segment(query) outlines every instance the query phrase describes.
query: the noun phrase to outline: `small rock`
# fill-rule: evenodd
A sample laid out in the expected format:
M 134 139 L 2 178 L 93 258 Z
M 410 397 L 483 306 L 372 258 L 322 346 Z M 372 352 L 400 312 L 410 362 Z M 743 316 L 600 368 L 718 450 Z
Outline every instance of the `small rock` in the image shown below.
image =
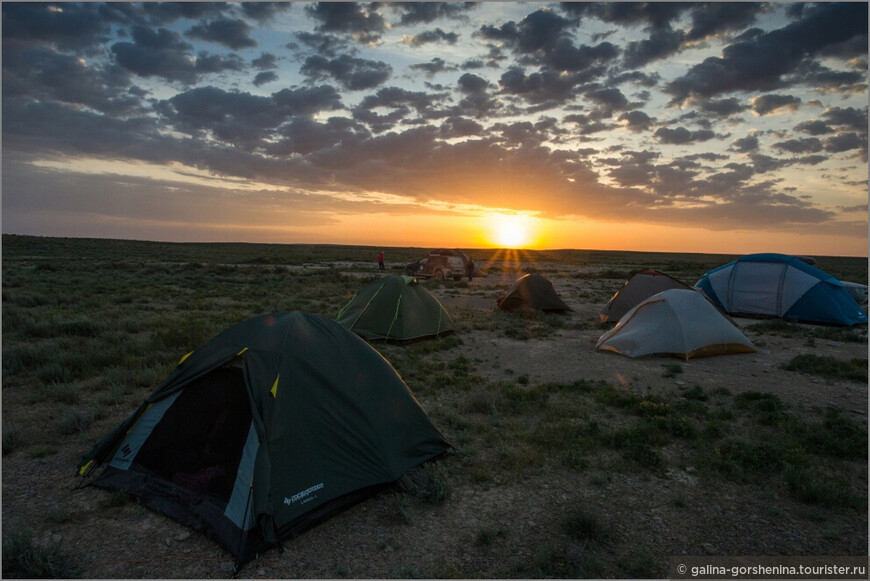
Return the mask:
M 233 564 L 234 563 L 226 561 L 228 562 L 222 562 L 220 566 L 221 571 L 227 572 L 231 572 L 233 569 Z
M 267 571 L 263 568 L 259 568 L 257 571 L 257 574 L 261 576 L 265 576 L 266 572 Z
M 710 543 L 702 543 L 701 547 L 705 552 L 708 555 L 712 555 L 718 552 L 717 551 L 717 550 L 715 546 L 714 546 Z
M 166 546 L 171 546 L 172 539 L 170 537 L 166 537 L 164 540 Z
M 694 473 L 696 470 L 696 468 L 692 466 L 687 466 L 684 470 L 688 473 Z
M 174 537 L 176 541 L 183 541 L 189 539 L 191 535 L 192 534 L 188 531 L 184 531 Z

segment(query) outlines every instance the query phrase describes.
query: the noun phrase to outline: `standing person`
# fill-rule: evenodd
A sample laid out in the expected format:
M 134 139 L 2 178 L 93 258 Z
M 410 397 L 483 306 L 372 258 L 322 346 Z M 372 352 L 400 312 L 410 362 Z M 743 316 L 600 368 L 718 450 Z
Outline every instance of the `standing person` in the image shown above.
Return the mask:
M 466 266 L 468 281 L 471 282 L 472 280 L 475 268 L 474 261 L 469 256 Z
M 380 271 L 384 271 L 385 270 L 384 261 L 384 252 L 382 251 L 381 250 L 377 257 L 379 269 Z

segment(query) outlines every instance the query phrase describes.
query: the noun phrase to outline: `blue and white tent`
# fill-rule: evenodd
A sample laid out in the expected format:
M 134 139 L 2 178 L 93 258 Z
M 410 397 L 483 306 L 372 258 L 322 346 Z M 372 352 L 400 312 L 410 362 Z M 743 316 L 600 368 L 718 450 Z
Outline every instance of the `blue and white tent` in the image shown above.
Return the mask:
M 769 316 L 808 322 L 844 325 L 849 326 L 868 322 L 867 315 L 838 279 L 793 256 L 769 253 L 742 256 L 737 260 L 707 272 L 694 287 L 701 290 L 724 312 L 737 315 Z

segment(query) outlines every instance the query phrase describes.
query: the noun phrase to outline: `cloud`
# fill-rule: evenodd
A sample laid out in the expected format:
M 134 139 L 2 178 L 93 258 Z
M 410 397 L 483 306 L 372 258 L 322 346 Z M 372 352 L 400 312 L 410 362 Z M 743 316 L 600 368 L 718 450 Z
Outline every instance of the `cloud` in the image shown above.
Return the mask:
M 439 57 L 435 57 L 429 63 L 423 63 L 413 64 L 409 66 L 410 69 L 423 71 L 428 76 L 432 76 L 438 73 L 457 70 L 455 66 L 448 65 L 444 60 Z
M 258 42 L 250 37 L 253 28 L 242 20 L 238 19 L 221 18 L 207 23 L 194 26 L 187 31 L 188 36 L 224 45 L 233 50 L 256 47 Z
M 641 132 L 648 131 L 655 120 L 653 119 L 643 111 L 635 110 L 620 115 L 617 120 L 625 123 L 625 127 L 631 131 L 636 132 Z
M 792 112 L 796 111 L 800 105 L 801 99 L 792 96 L 784 95 L 764 95 L 750 99 L 752 109 L 757 115 L 762 116 L 784 110 Z
M 257 74 L 253 80 L 253 84 L 258 87 L 268 83 L 277 81 L 279 77 L 275 72 L 271 71 L 264 71 Z
M 822 135 L 832 133 L 833 129 L 821 120 L 816 119 L 814 120 L 805 121 L 796 125 L 794 129 L 799 132 L 811 135 Z
M 660 29 L 653 32 L 648 39 L 641 41 L 633 41 L 628 44 L 624 53 L 624 65 L 629 68 L 640 68 L 654 61 L 659 60 L 680 52 L 686 35 L 681 31 L 676 31 L 669 29 Z
M 856 132 L 850 132 L 833 136 L 825 140 L 824 149 L 829 152 L 834 153 L 838 153 L 856 149 L 864 149 L 866 152 L 867 144 L 866 138 L 862 138 Z
M 747 153 L 757 151 L 759 147 L 759 141 L 757 137 L 753 135 L 751 135 L 744 138 L 735 139 L 732 143 L 732 149 L 741 153 Z
M 320 79 L 333 78 L 343 87 L 350 90 L 362 90 L 374 88 L 382 84 L 390 78 L 393 68 L 385 62 L 368 60 L 345 55 L 330 59 L 317 55 L 306 58 L 300 70 L 301 73 L 313 79 Z
M 277 56 L 273 54 L 264 52 L 261 56 L 257 58 L 252 60 L 251 63 L 255 68 L 263 70 L 268 69 L 277 68 Z
M 672 129 L 664 127 L 655 131 L 653 135 L 663 144 L 682 145 L 688 144 L 700 141 L 706 141 L 712 139 L 715 135 L 714 131 L 706 130 L 690 131 L 683 127 Z
M 111 46 L 111 51 L 120 66 L 137 75 L 144 77 L 157 77 L 189 84 L 195 83 L 202 74 L 242 70 L 243 62 L 237 55 L 210 55 L 204 51 L 193 57 L 192 46 L 183 40 L 179 34 L 166 28 L 154 29 L 142 26 L 133 26 L 132 31 L 133 42 L 120 42 Z
M 390 2 L 389 7 L 403 12 L 399 23 L 403 25 L 427 24 L 441 18 L 461 18 L 469 11 L 477 8 L 478 3 L 474 2 Z
M 318 30 L 322 32 L 337 32 L 353 34 L 355 39 L 362 43 L 376 42 L 386 29 L 386 22 L 381 14 L 375 11 L 369 11 L 363 4 L 352 2 L 318 2 L 305 6 L 305 12 L 313 19 L 320 22 Z
M 801 139 L 794 139 L 772 144 L 775 149 L 797 154 L 808 153 L 815 153 L 821 151 L 823 148 L 821 141 L 817 138 L 803 138 Z
M 459 38 L 458 34 L 454 32 L 446 32 L 439 28 L 422 32 L 413 36 L 403 38 L 402 42 L 413 47 L 418 47 L 428 43 L 444 42 L 451 45 L 456 44 Z
M 724 48 L 722 57 L 710 57 L 691 68 L 689 72 L 669 83 L 665 89 L 672 95 L 672 103 L 681 104 L 692 96 L 713 97 L 723 93 L 739 91 L 766 91 L 777 90 L 799 80 L 793 79 L 786 80 L 787 75 L 799 72 L 800 65 L 807 58 L 811 58 L 828 48 L 856 38 L 867 38 L 867 5 L 862 3 L 827 4 L 823 3 L 807 10 L 802 19 L 776 30 L 737 40 Z
M 111 30 L 107 22 L 99 17 L 99 5 L 87 3 L 78 4 L 64 3 L 60 11 L 53 4 L 21 2 L 19 3 L 3 3 L 2 8 L 2 31 L 5 52 L 7 42 L 28 43 L 46 43 L 53 44 L 62 49 L 79 50 L 90 48 L 102 39 L 109 36 Z

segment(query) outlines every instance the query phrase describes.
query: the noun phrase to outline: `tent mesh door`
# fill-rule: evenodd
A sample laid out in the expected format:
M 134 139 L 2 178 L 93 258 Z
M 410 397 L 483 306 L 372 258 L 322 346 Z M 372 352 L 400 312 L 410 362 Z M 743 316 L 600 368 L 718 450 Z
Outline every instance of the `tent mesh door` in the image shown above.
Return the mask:
M 154 474 L 168 481 L 196 493 L 213 496 L 225 503 L 230 499 L 244 444 L 250 428 L 252 417 L 243 372 L 239 367 L 220 368 L 187 386 L 157 424 L 133 461 L 132 469 Z

